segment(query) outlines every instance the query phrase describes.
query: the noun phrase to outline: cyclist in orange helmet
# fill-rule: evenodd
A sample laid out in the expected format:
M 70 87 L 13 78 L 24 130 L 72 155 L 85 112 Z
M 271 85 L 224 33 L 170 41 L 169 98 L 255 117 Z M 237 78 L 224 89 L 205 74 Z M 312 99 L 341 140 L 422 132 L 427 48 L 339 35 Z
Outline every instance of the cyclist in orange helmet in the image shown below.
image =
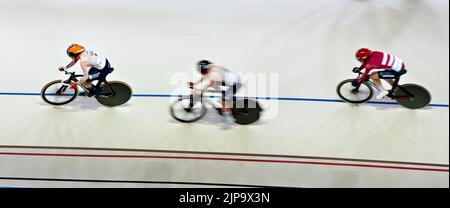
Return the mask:
M 90 50 L 86 50 L 84 46 L 77 44 L 72 44 L 66 50 L 67 54 L 72 60 L 68 65 L 64 67 L 60 67 L 59 70 L 66 70 L 70 68 L 80 61 L 80 66 L 83 71 L 83 76 L 78 83 L 73 83 L 71 87 L 76 89 L 77 84 L 81 84 L 90 90 L 88 96 L 100 95 L 100 86 L 102 82 L 106 79 L 106 76 L 114 70 L 107 59 Z M 91 82 L 95 80 L 99 80 L 95 86 Z

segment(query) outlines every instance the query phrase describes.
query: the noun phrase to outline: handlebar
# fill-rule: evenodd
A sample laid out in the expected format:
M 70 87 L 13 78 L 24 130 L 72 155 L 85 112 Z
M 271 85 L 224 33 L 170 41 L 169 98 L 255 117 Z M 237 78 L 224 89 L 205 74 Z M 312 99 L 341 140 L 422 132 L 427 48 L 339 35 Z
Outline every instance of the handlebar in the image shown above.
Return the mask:
M 66 75 L 69 74 L 73 74 L 76 72 L 68 72 L 66 68 L 64 67 L 62 67 L 58 69 L 60 72 L 64 72 Z
M 364 73 L 361 72 L 361 70 L 359 70 L 359 67 L 354 67 L 352 70 L 352 72 L 360 74 L 360 75 Z
M 65 73 L 65 75 L 70 75 L 69 81 L 70 80 L 72 80 L 76 82 L 79 80 L 75 78 L 79 77 L 83 77 L 85 75 L 76 75 L 75 72 L 70 72 L 66 70 L 68 69 L 63 68 L 63 70 L 59 69 L 61 70 L 58 70 Z
M 59 71 L 63 72 L 67 75 L 72 75 L 76 77 L 81 77 L 84 75 L 76 75 L 75 72 L 70 72 L 65 69 L 61 70 L 61 68 Z

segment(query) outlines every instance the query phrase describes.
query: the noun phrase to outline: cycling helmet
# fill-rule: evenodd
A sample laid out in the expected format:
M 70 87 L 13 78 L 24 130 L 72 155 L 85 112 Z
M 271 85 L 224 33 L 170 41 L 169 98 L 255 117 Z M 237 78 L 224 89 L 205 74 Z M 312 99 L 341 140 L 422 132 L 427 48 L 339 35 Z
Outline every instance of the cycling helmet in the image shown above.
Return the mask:
M 201 74 L 205 74 L 209 67 L 209 65 L 214 64 L 210 61 L 206 60 L 202 60 L 198 62 L 197 65 L 198 70 Z
M 361 62 L 362 62 L 366 61 L 369 56 L 371 55 L 372 51 L 370 49 L 366 48 L 362 48 L 358 49 L 355 55 L 356 59 Z
M 76 44 L 71 44 L 67 49 L 67 55 L 73 59 L 77 58 L 81 53 L 85 51 L 85 49 L 82 45 Z

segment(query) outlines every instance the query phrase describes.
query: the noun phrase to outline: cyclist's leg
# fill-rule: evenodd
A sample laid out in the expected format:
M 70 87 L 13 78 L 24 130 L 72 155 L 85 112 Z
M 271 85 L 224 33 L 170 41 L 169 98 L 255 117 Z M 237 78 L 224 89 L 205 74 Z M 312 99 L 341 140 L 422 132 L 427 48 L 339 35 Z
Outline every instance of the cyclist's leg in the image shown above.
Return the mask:
M 230 124 L 234 122 L 234 118 L 232 115 L 231 109 L 232 109 L 234 101 L 235 101 L 235 95 L 238 90 L 239 90 L 240 86 L 240 84 L 234 84 L 233 86 L 229 86 L 229 88 L 225 91 L 222 92 L 222 111 L 224 119 L 224 123 L 226 124 Z
M 228 104 L 227 99 L 228 95 L 229 97 L 229 91 L 230 89 L 226 90 L 228 91 L 222 91 L 222 97 L 221 102 L 222 108 L 221 110 L 223 114 L 224 116 L 226 112 L 227 113 L 231 111 L 231 106 Z M 222 86 L 225 87 L 225 82 L 222 82 Z
M 92 81 L 93 80 L 88 80 L 90 79 L 86 80 L 85 82 L 79 83 L 84 86 L 83 87 L 89 90 L 92 89 L 93 86 Z
M 80 88 L 82 89 L 79 94 L 79 95 L 84 96 L 91 96 L 90 93 L 91 90 L 93 86 L 92 82 L 93 81 L 88 79 L 84 82 L 79 83 L 84 87 Z M 83 90 L 85 89 L 88 91 Z
M 223 92 L 222 95 L 222 103 L 224 107 L 225 105 L 225 109 L 229 109 L 233 108 L 233 104 L 235 103 L 236 99 L 235 95 L 240 88 L 241 88 L 241 84 L 239 83 L 237 83 L 232 86 L 231 87 L 230 85 L 228 90 Z
M 395 79 L 386 79 L 386 83 L 387 81 L 392 87 L 394 85 Z
M 382 91 L 385 90 L 382 84 L 381 79 L 382 79 L 380 75 L 380 73 L 384 71 L 384 69 L 374 69 L 376 70 L 372 70 L 369 75 L 371 79 L 378 89 L 378 90 Z
M 84 85 L 89 91 L 89 92 L 88 96 L 92 96 L 96 94 L 96 85 L 93 85 L 92 82 L 97 80 L 98 81 L 100 77 L 100 70 L 92 67 L 89 71 L 89 76 L 87 82 L 86 80 L 86 85 Z
M 223 129 L 227 129 L 231 127 L 230 126 L 234 121 L 234 119 L 232 115 L 231 108 L 227 101 L 228 92 L 229 90 L 225 91 L 222 91 L 221 106 L 222 106 L 221 110 L 222 114 L 222 120 L 221 124 Z M 223 84 L 222 84 L 223 86 L 225 85 Z
M 389 70 L 381 70 L 383 71 L 378 71 L 376 74 L 372 75 L 375 79 L 373 79 L 379 90 L 380 90 L 378 96 L 377 94 L 377 99 L 381 99 L 388 95 L 389 93 L 389 91 L 385 89 L 384 88 L 381 82 L 381 79 L 385 79 L 388 83 L 392 85 L 390 81 L 391 79 L 396 77 L 395 74 L 391 73 L 391 71 Z M 375 80 L 376 78 L 376 82 Z
M 378 89 L 382 90 L 384 89 L 379 76 L 378 73 L 374 73 L 370 75 L 370 78 L 377 87 Z
M 383 79 L 389 84 L 390 84 L 391 88 L 392 90 L 392 88 L 399 79 L 402 74 L 403 73 L 393 70 L 384 70 L 386 71 L 379 72 L 379 76 Z
M 107 60 L 106 59 L 106 64 L 104 68 L 101 70 L 99 70 L 99 74 L 97 78 L 98 81 L 94 87 L 94 91 L 96 96 L 102 95 L 101 94 L 101 84 L 106 81 L 106 77 L 114 70 L 110 65 L 109 61 Z M 112 94 L 111 92 L 106 95 L 108 95 Z
M 94 86 L 92 82 L 95 81 L 99 74 L 99 70 L 95 68 L 91 68 L 88 73 L 88 79 L 85 81 L 80 83 L 83 87 L 83 88 L 87 90 L 87 92 L 85 91 L 81 91 L 80 95 L 84 95 L 91 96 L 93 95 Z

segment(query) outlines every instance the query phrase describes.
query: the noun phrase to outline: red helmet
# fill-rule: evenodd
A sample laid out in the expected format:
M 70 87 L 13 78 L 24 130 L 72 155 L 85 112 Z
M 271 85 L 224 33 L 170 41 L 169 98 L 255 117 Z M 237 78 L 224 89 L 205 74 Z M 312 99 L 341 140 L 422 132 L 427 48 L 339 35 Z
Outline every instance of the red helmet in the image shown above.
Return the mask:
M 370 49 L 366 48 L 361 48 L 359 49 L 358 49 L 355 55 L 356 59 L 361 62 L 366 61 L 369 56 L 371 55 L 372 51 Z

